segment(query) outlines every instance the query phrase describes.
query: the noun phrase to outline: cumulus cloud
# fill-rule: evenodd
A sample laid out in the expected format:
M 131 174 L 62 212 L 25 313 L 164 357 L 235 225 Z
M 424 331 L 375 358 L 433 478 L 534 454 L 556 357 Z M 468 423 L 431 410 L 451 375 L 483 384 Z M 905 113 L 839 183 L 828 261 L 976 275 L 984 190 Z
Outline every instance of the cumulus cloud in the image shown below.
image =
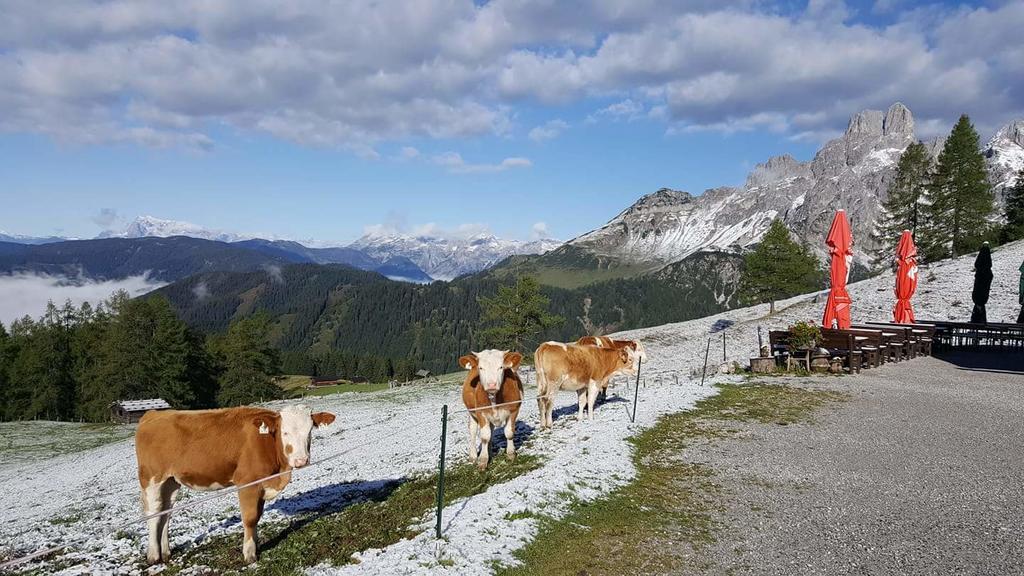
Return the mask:
M 451 228 L 445 227 L 433 222 L 409 225 L 403 215 L 391 212 L 385 223 L 364 226 L 364 235 L 371 237 L 388 237 L 399 236 L 422 237 L 442 239 L 455 239 L 462 240 L 475 237 L 493 235 L 490 229 L 487 225 L 479 223 L 464 223 Z
M 118 211 L 113 208 L 102 208 L 92 217 L 92 221 L 99 226 L 105 229 L 109 227 L 118 220 Z
M 432 158 L 433 162 L 444 167 L 451 173 L 460 174 L 500 172 L 515 168 L 526 168 L 532 166 L 532 162 L 529 159 L 521 157 L 509 157 L 504 159 L 498 163 L 470 163 L 464 160 L 460 154 L 456 152 L 446 152 Z
M 47 303 L 51 301 L 60 305 L 69 300 L 77 306 L 85 302 L 95 305 L 110 298 L 113 293 L 119 290 L 125 290 L 132 296 L 137 296 L 161 287 L 164 283 L 155 281 L 144 275 L 129 277 L 121 280 L 99 281 L 85 280 L 63 276 L 55 276 L 21 273 L 10 275 L 0 275 L 0 321 L 9 326 L 12 321 L 27 315 L 34 318 L 41 316 L 45 311 Z
M 135 3 L 62 0 L 58 8 L 40 1 L 7 3 L 0 25 L 0 131 L 46 134 L 60 141 L 210 149 L 218 127 L 263 134 L 308 146 L 338 147 L 372 159 L 380 142 L 415 138 L 444 139 L 508 134 L 522 101 L 551 104 L 619 101 L 593 117 L 656 119 L 679 131 L 698 129 L 733 131 L 765 126 L 806 135 L 840 130 L 852 111 L 906 101 L 925 127 L 932 121 L 948 127 L 963 110 L 972 114 L 983 130 L 1024 114 L 1024 3 L 994 3 L 976 8 L 936 6 L 912 9 L 900 0 L 878 0 L 868 11 L 885 15 L 885 25 L 867 24 L 841 0 L 812 0 L 800 9 L 747 0 L 544 2 L 524 0 L 419 0 L 395 3 L 312 0 L 291 3 L 284 9 L 270 3 L 235 0 L 146 1 Z M 509 163 L 457 169 L 464 171 L 496 171 L 524 163 L 512 157 Z M 553 132 L 541 125 L 534 134 L 541 141 Z
M 542 221 L 538 221 L 532 225 L 531 230 L 531 239 L 535 240 L 547 238 L 550 238 L 551 236 L 547 223 Z
M 540 142 L 556 138 L 569 127 L 568 123 L 560 119 L 554 119 L 535 127 L 528 132 L 528 137 L 535 142 Z

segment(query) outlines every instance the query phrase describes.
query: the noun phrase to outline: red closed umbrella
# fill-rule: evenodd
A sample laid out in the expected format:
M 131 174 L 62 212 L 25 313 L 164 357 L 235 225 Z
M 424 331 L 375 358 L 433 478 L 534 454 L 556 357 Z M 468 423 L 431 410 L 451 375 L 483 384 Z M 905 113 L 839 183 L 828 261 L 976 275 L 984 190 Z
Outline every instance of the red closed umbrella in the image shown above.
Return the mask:
M 916 261 L 917 257 L 917 250 L 910 230 L 904 230 L 899 241 L 896 254 L 897 262 L 896 282 L 894 292 L 897 300 L 893 311 L 895 323 L 909 324 L 916 322 L 910 300 L 916 290 L 918 269 Z
M 831 257 L 830 276 L 831 286 L 823 319 L 823 327 L 831 328 L 849 329 L 851 324 L 850 311 L 851 300 L 847 290 L 847 284 L 850 266 L 852 262 L 852 246 L 853 242 L 849 224 L 844 210 L 838 210 L 835 216 L 826 240 Z

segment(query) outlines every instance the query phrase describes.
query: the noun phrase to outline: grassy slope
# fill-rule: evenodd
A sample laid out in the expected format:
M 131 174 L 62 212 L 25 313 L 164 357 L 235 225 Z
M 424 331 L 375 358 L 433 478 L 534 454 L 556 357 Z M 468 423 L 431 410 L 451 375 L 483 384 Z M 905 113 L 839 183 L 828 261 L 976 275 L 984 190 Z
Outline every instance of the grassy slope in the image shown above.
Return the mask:
M 786 424 L 809 421 L 813 412 L 825 403 L 844 399 L 842 394 L 783 386 L 756 385 L 722 385 L 719 394 L 701 401 L 694 410 L 664 416 L 657 425 L 634 438 L 634 459 L 639 473 L 634 481 L 596 502 L 578 503 L 568 515 L 559 519 L 545 519 L 536 538 L 516 555 L 523 564 L 499 571 L 503 575 L 576 575 L 671 573 L 700 568 L 686 565 L 687 551 L 713 541 L 717 527 L 714 517 L 720 496 L 711 468 L 679 459 L 680 450 L 695 441 L 719 438 L 730 434 L 728 423 L 734 421 Z
M 326 562 L 336 565 L 350 563 L 354 553 L 372 548 L 381 548 L 415 535 L 418 531 L 414 526 L 434 509 L 436 493 L 436 473 L 404 481 L 387 482 L 374 491 L 356 494 L 350 499 L 314 513 L 298 516 L 289 523 L 261 523 L 259 527 L 261 547 L 259 563 L 247 568 L 242 564 L 240 528 L 230 534 L 213 538 L 188 551 L 176 560 L 165 574 L 173 575 L 190 566 L 205 566 L 217 574 L 236 574 L 277 576 L 299 574 L 303 568 Z M 483 492 L 490 486 L 508 481 L 541 465 L 540 458 L 530 455 L 521 455 L 513 462 L 497 456 L 483 474 L 467 463 L 457 465 L 445 472 L 445 504 Z M 439 558 L 437 568 L 446 566 L 445 558 Z
M 11 464 L 40 460 L 57 456 L 91 449 L 130 437 L 134 432 L 134 426 L 110 424 L 91 424 L 42 421 L 22 421 L 20 422 L 0 423 L 0 463 Z

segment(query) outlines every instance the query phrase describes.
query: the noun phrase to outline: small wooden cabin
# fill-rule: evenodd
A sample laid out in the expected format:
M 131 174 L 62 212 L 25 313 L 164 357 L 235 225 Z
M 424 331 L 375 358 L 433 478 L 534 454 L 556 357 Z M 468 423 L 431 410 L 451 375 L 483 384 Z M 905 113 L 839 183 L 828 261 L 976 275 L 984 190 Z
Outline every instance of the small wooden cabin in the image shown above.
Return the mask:
M 164 410 L 172 408 L 165 400 L 157 398 L 158 399 L 132 400 L 122 400 L 111 404 L 111 416 L 114 421 L 128 424 L 133 423 L 138 423 L 146 411 L 155 410 Z

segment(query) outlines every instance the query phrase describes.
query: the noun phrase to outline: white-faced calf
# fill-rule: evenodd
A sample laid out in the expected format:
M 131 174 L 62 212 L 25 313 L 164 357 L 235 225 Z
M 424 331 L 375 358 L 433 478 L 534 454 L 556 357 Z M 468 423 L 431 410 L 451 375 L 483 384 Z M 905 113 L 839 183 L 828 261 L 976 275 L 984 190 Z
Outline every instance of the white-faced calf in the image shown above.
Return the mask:
M 312 413 L 308 406 L 289 406 L 279 411 L 248 407 L 197 411 L 150 411 L 141 419 L 136 435 L 136 448 L 143 507 L 146 515 L 170 509 L 181 485 L 198 490 L 213 490 L 234 485 L 243 485 L 277 473 L 305 466 L 309 463 L 312 428 L 328 425 L 335 420 L 335 415 L 325 412 Z M 244 531 L 242 551 L 247 564 L 257 559 L 256 526 L 263 512 L 265 501 L 275 498 L 289 482 L 291 474 L 287 474 L 240 490 L 238 494 Z M 170 560 L 168 527 L 170 518 L 168 514 L 148 521 L 149 534 L 147 559 L 150 564 Z
M 465 405 L 469 411 L 469 455 L 471 461 L 476 461 L 481 470 L 485 469 L 489 460 L 489 445 L 493 428 L 504 426 L 504 432 L 507 443 L 506 453 L 510 460 L 515 458 L 514 433 L 523 395 L 523 389 L 517 370 L 522 358 L 520 353 L 496 350 L 485 350 L 460 357 L 459 362 L 462 367 L 469 371 L 463 383 L 462 396 Z

